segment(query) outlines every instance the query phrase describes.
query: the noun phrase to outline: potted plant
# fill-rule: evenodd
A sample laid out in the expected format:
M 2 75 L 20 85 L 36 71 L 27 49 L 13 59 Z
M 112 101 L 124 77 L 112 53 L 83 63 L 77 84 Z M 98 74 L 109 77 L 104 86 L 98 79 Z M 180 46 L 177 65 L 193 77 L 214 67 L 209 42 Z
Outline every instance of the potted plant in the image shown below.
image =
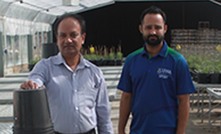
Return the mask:
M 120 51 L 119 50 L 116 54 L 116 65 L 122 65 L 123 57 L 123 53 Z
M 115 64 L 115 53 L 112 51 L 110 51 L 108 55 L 108 58 L 106 60 L 107 63 L 105 63 L 109 66 L 114 66 Z
M 221 64 L 219 60 L 216 60 L 220 58 L 215 58 L 214 56 L 210 56 L 206 55 L 207 56 L 201 55 L 190 55 L 186 58 L 190 68 L 190 71 L 193 77 L 193 80 L 199 83 L 221 83 L 220 70 L 221 72 Z
M 120 47 L 118 47 L 117 53 L 115 50 L 117 49 L 114 47 L 109 48 L 105 46 L 97 47 L 93 47 L 93 45 L 89 46 L 91 47 L 82 50 L 82 52 L 85 58 L 90 61 L 96 65 L 101 66 L 109 66 L 122 65 L 123 54 L 122 53 Z

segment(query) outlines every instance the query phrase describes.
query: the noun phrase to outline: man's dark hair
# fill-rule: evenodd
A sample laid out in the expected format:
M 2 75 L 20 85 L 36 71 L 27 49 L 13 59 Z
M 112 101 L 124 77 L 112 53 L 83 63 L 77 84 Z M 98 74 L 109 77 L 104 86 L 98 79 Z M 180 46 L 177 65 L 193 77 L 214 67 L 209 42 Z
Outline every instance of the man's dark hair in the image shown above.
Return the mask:
M 164 11 L 163 11 L 159 8 L 155 6 L 151 6 L 151 7 L 144 10 L 141 14 L 140 19 L 140 23 L 142 24 L 144 17 L 146 14 L 160 14 L 163 18 L 165 24 L 166 22 L 166 15 Z
M 86 31 L 86 23 L 83 17 L 77 14 L 69 13 L 65 13 L 67 14 L 64 14 L 57 18 L 54 24 L 54 32 L 56 36 L 58 33 L 58 27 L 61 21 L 67 18 L 72 18 L 78 21 L 80 25 L 81 29 L 81 34 L 85 33 Z

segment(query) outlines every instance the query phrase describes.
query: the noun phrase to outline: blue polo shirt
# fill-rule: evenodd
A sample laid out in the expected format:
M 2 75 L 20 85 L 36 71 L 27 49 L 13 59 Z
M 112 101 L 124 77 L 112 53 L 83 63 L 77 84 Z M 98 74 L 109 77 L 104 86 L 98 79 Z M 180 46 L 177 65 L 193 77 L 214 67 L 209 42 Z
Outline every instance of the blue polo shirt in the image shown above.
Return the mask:
M 175 134 L 176 130 L 177 123 L 178 109 L 178 100 L 177 95 L 185 94 L 189 94 L 195 92 L 195 89 L 192 82 L 187 63 L 183 56 L 179 53 L 169 47 L 165 41 L 159 54 L 153 57 L 150 57 L 147 51 L 143 48 L 140 49 L 130 54 L 127 58 L 124 65 L 120 80 L 118 85 L 118 89 L 123 90 L 121 91 L 132 93 L 132 106 L 131 111 L 132 115 L 131 134 Z

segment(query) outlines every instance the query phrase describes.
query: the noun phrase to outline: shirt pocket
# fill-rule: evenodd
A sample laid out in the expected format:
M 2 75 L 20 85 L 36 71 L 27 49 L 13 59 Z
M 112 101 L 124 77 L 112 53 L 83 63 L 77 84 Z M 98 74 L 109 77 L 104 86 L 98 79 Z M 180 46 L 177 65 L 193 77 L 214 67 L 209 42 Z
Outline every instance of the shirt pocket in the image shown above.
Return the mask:
M 96 101 L 98 90 L 98 89 L 93 82 L 89 82 L 87 83 L 86 83 L 82 86 L 79 88 L 79 101 L 80 105 L 78 106 L 91 109 L 94 107 L 95 107 Z

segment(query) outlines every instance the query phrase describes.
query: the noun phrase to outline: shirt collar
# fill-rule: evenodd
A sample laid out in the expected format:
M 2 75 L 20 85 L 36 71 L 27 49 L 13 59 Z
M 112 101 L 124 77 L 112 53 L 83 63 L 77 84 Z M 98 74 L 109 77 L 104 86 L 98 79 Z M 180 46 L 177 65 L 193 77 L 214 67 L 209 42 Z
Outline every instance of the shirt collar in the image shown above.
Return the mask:
M 60 52 L 54 57 L 53 62 L 53 63 L 57 65 L 62 64 L 66 64 L 66 63 Z M 80 55 L 80 63 L 79 63 L 77 68 L 81 68 L 88 67 L 90 66 L 87 61 L 86 61 L 82 55 Z
M 58 65 L 64 63 L 65 63 L 65 61 L 62 56 L 60 52 L 53 58 L 53 63 Z
M 163 43 L 163 46 L 160 51 L 156 56 L 166 57 L 167 56 L 167 52 L 168 46 L 165 40 Z M 144 55 L 148 56 L 149 58 L 149 54 L 146 49 L 145 45 L 144 44 L 144 49 L 141 54 Z

